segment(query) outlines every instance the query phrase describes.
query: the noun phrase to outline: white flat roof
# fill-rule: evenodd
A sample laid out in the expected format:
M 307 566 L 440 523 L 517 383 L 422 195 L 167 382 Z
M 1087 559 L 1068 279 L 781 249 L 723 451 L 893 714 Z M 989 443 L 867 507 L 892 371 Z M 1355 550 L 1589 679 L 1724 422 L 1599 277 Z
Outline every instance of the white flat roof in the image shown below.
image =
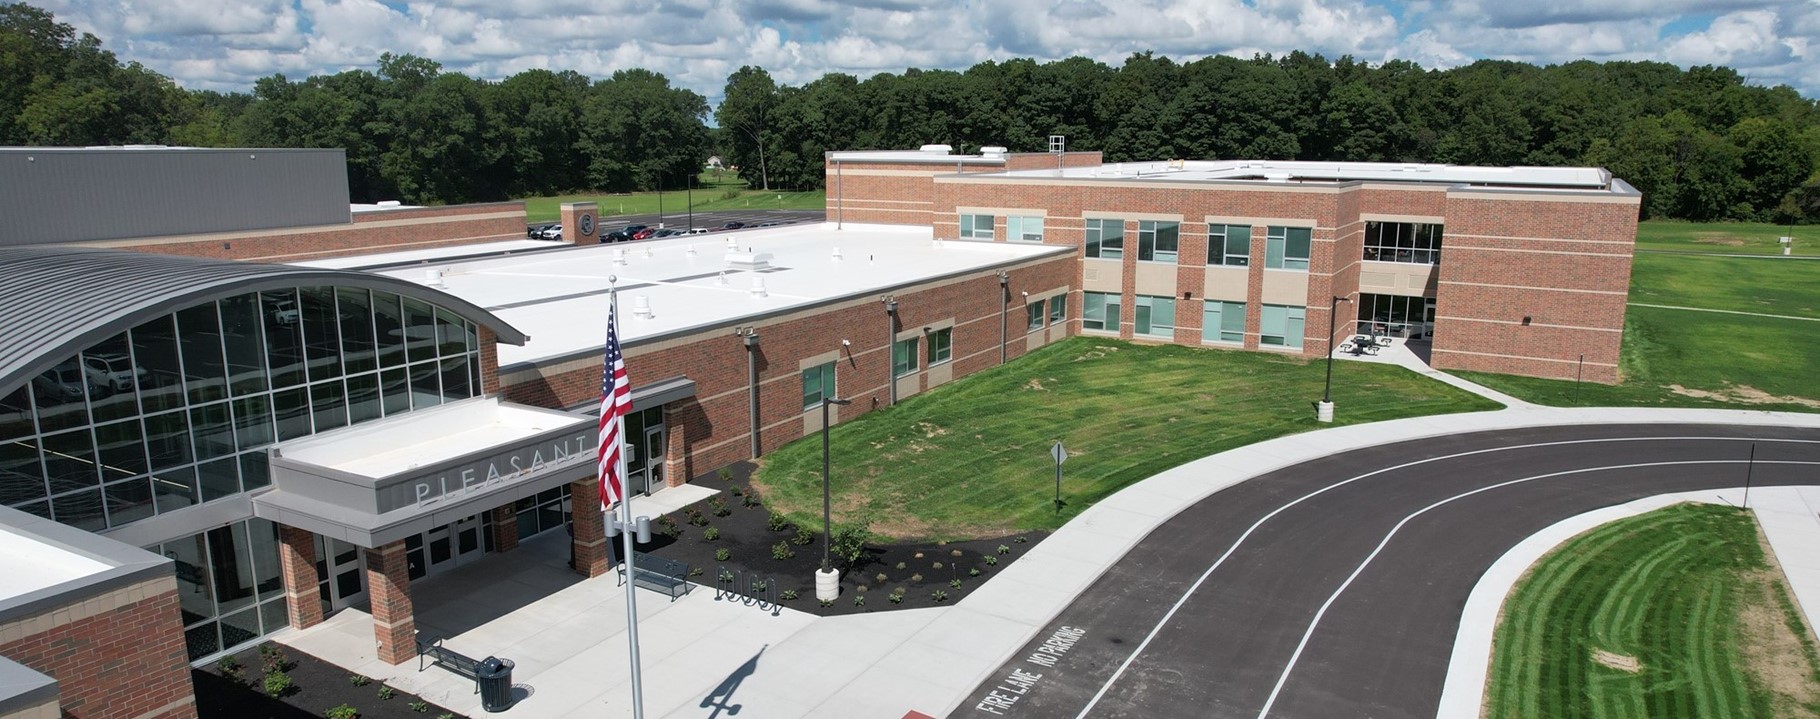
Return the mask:
M 490 310 L 531 337 L 525 346 L 500 345 L 500 366 L 548 360 L 601 349 L 605 338 L 610 277 L 616 277 L 621 299 L 621 343 L 700 328 L 737 324 L 742 318 L 763 316 L 844 298 L 868 296 L 934 278 L 1007 265 L 1037 257 L 1072 253 L 1072 248 L 1053 245 L 959 241 L 934 242 L 931 227 L 847 224 L 822 223 L 594 246 L 493 258 L 460 260 L 377 272 L 427 284 L 426 267 L 444 270 L 441 289 Z M 729 241 L 738 253 L 770 254 L 767 270 L 751 271 L 729 265 Z M 649 305 L 650 317 L 637 316 L 632 310 L 641 302 Z M 754 281 L 763 281 L 764 296 L 752 293 Z
M 468 455 L 480 449 L 513 443 L 577 421 L 574 415 L 502 403 L 496 398 L 481 398 L 415 411 L 385 421 L 347 429 L 355 431 L 333 431 L 281 444 L 283 457 L 371 478 L 386 478 L 423 466 Z
M 0 577 L 5 577 L 5 581 L 0 583 L 0 602 L 112 569 L 112 565 L 48 544 L 36 538 L 0 526 Z
M 452 257 L 486 254 L 558 249 L 571 246 L 564 242 L 544 240 L 523 239 L 433 248 L 428 249 L 332 258 L 290 263 L 300 266 L 330 269 L 361 269 L 414 262 L 432 262 Z
M 1460 184 L 1496 187 L 1601 190 L 1611 190 L 1612 176 L 1606 169 L 1585 167 L 1497 167 L 1415 163 L 1318 162 L 1262 160 L 1233 160 L 1211 161 L 1177 160 L 1148 162 L 1114 163 L 1083 167 L 1011 171 L 992 175 L 973 175 L 969 177 L 1134 179 L 1167 182 L 1224 181 L 1289 182 L 1385 181 Z

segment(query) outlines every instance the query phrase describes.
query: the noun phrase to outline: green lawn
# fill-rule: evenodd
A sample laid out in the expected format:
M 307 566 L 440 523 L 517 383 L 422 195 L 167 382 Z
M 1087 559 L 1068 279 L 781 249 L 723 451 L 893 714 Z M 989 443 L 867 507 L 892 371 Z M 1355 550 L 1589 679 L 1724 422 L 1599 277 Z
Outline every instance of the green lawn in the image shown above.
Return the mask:
M 1643 250 L 1759 254 L 1781 254 L 1781 247 L 1776 238 L 1789 235 L 1790 228 L 1786 225 L 1735 222 L 1699 223 L 1670 220 L 1651 220 L 1639 222 L 1637 248 Z M 1820 226 L 1797 225 L 1793 229 L 1795 255 L 1820 255 Z
M 866 520 L 874 531 L 895 538 L 966 539 L 1058 527 L 1091 504 L 1128 485 L 1169 468 L 1231 448 L 1316 428 L 1314 401 L 1321 397 L 1324 363 L 1271 353 L 1139 345 L 1109 339 L 1077 337 L 837 426 L 831 432 L 835 522 Z M 1335 366 L 1333 392 L 1339 424 L 1497 408 L 1495 403 L 1392 366 L 1346 362 Z M 765 456 L 756 480 L 768 505 L 801 526 L 821 527 L 821 445 L 812 435 Z M 1068 505 L 1056 513 L 1051 445 L 1059 438 L 1070 451 L 1061 492 Z
M 1716 257 L 1639 253 L 1634 258 L 1629 302 L 1820 318 L 1820 261 L 1766 258 Z
M 1644 717 L 1656 719 L 1813 716 L 1820 691 L 1820 661 L 1778 573 L 1767 564 L 1751 517 L 1732 507 L 1685 504 L 1614 522 L 1575 538 L 1538 562 L 1507 598 L 1495 637 L 1486 714 L 1493 719 Z
M 695 211 L 764 209 L 821 210 L 825 208 L 825 192 L 820 190 L 803 192 L 752 190 L 735 176 L 728 174 L 717 180 L 712 173 L 703 173 L 692 193 L 685 190 L 668 190 L 662 193 L 661 209 L 666 216 L 686 217 L 691 203 Z M 522 198 L 526 204 L 526 218 L 529 223 L 552 222 L 559 220 L 560 204 L 567 202 L 596 202 L 602 218 L 624 215 L 654 214 L 660 212 L 659 192 L 641 192 L 628 194 L 585 193 L 559 196 Z

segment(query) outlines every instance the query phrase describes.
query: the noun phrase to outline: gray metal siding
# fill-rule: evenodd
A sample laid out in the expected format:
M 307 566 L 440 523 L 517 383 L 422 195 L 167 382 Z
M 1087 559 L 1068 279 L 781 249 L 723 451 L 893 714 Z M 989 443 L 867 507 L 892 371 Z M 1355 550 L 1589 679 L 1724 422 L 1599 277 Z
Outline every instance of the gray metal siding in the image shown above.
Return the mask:
M 350 219 L 345 154 L 341 149 L 0 148 L 0 223 L 0 247 L 348 223 Z

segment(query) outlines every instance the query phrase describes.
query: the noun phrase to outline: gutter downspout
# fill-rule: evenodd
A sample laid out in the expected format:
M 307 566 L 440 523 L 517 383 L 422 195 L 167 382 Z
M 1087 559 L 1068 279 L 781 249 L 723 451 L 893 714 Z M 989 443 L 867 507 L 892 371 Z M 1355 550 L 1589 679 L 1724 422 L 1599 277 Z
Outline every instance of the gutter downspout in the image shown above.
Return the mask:
M 748 355 L 749 410 L 750 428 L 750 449 L 751 457 L 756 458 L 760 456 L 762 447 L 760 433 L 759 402 L 759 385 L 756 358 L 758 350 L 759 338 L 755 328 L 747 328 L 743 335 L 743 339 Z
M 896 388 L 895 361 L 895 349 L 896 345 L 895 334 L 897 326 L 897 302 L 894 297 L 886 296 L 885 301 L 885 307 L 887 314 L 887 345 L 891 352 L 891 360 L 888 365 L 889 406 L 894 406 L 898 400 L 898 392 Z
M 837 179 L 837 230 L 842 229 L 844 224 L 844 186 L 843 163 L 836 159 Z
M 1008 273 L 1002 270 L 997 274 L 1001 291 L 1000 343 L 999 344 L 1000 364 L 1006 363 L 1007 359 L 1006 345 L 1007 339 L 1008 285 Z

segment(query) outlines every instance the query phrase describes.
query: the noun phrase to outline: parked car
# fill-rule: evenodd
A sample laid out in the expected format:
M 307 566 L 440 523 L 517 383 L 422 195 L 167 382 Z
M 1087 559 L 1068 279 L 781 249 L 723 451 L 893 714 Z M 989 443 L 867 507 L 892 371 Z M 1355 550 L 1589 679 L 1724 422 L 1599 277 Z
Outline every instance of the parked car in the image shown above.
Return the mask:
M 33 378 L 34 392 L 40 406 L 53 406 L 67 402 L 80 402 L 84 395 L 84 378 L 82 372 L 72 367 L 52 368 Z
M 723 225 L 722 229 L 731 230 L 740 229 L 746 226 L 745 223 L 737 221 L 732 221 Z
M 559 240 L 563 239 L 563 227 L 559 224 L 545 230 L 542 235 L 542 239 L 549 240 Z
M 542 224 L 530 225 L 527 229 L 527 237 L 534 239 L 545 239 L 547 233 L 553 229 L 560 233 L 560 223 L 540 223 Z
M 604 244 L 609 243 L 631 241 L 632 235 L 622 230 L 618 230 L 601 235 L 600 243 Z
M 650 238 L 656 232 L 655 228 L 646 227 L 634 233 L 632 239 L 635 240 L 642 240 Z
M 688 230 L 686 234 L 695 235 L 706 234 L 712 231 L 707 228 L 693 228 Z
M 105 390 L 110 394 L 129 391 L 136 387 L 147 373 L 146 369 L 134 365 L 128 355 L 121 353 L 99 353 L 83 355 L 84 370 L 91 386 Z
M 671 237 L 685 234 L 685 230 L 674 228 L 664 228 L 656 231 L 651 237 L 654 238 L 660 238 Z

